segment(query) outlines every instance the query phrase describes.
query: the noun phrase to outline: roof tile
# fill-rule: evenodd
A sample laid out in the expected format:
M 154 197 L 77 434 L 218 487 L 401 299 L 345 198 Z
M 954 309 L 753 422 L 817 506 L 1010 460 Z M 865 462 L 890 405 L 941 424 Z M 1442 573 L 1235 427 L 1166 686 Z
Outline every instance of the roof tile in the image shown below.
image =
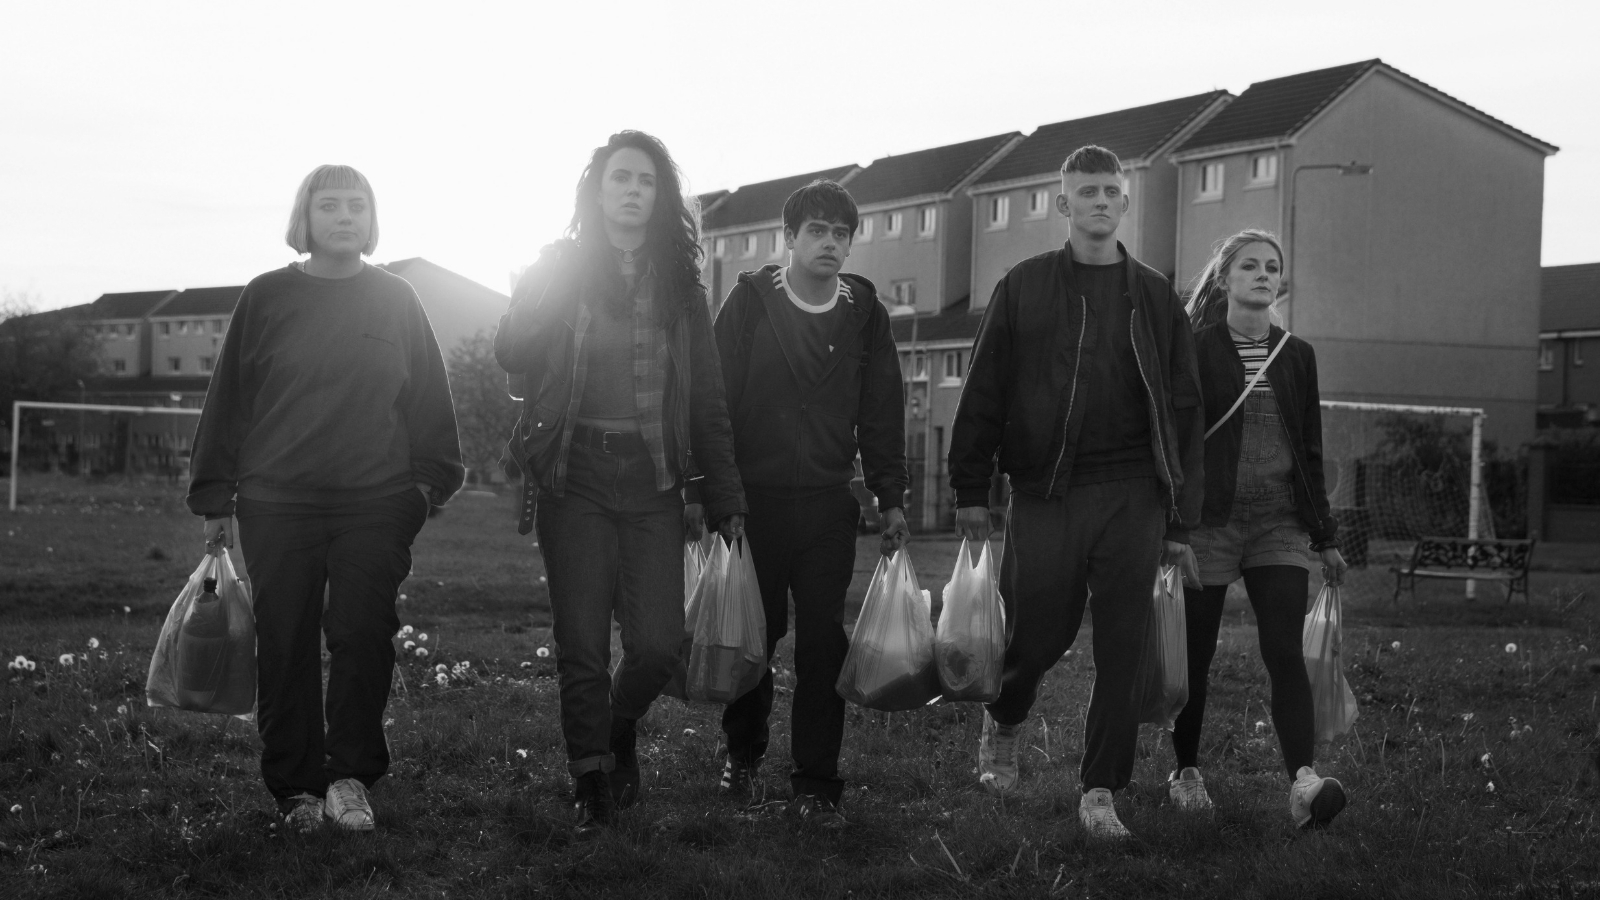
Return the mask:
M 1547 331 L 1590 329 L 1600 328 L 1600 263 L 1581 264 L 1543 267 L 1541 274 L 1540 330 Z
M 1020 132 L 1011 132 L 949 145 L 881 158 L 874 161 L 850 181 L 849 192 L 858 205 L 862 205 L 952 191 L 980 165 L 1006 146 L 1013 139 L 1020 136 Z
M 146 316 L 163 301 L 177 293 L 171 290 L 152 291 L 108 293 L 102 295 L 91 304 L 91 314 L 95 319 L 137 319 Z
M 740 187 L 721 201 L 719 205 L 705 216 L 704 226 L 705 230 L 717 230 L 752 224 L 781 218 L 783 204 L 791 193 L 814 180 L 819 179 L 841 181 L 860 168 L 852 164 Z

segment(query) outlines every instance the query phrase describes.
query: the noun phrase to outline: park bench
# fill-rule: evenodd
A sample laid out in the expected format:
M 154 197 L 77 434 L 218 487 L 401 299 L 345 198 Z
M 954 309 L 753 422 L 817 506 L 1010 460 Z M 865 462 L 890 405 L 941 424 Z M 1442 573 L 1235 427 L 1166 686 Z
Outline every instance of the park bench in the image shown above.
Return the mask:
M 1419 539 L 1408 563 L 1391 569 L 1396 578 L 1393 601 L 1397 606 L 1402 589 L 1414 592 L 1417 578 L 1495 581 L 1503 583 L 1508 604 L 1519 590 L 1528 601 L 1527 577 L 1535 540 L 1502 540 L 1428 536 Z

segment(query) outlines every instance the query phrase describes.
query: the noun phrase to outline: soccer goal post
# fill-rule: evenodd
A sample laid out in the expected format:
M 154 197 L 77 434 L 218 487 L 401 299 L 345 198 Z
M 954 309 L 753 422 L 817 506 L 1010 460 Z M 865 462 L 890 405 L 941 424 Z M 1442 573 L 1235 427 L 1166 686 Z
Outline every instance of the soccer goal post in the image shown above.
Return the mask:
M 1408 560 L 1417 540 L 1425 536 L 1495 538 L 1496 530 L 1484 483 L 1483 426 L 1486 416 L 1482 408 L 1336 401 L 1322 401 L 1324 470 L 1329 501 L 1339 519 L 1342 551 L 1351 568 L 1346 580 L 1346 592 L 1370 600 L 1392 592 L 1392 567 Z M 1465 594 L 1475 596 L 1475 584 L 1468 579 Z
M 171 474 L 177 472 L 176 457 L 187 452 L 189 437 L 167 428 L 143 431 L 130 426 L 147 415 L 199 416 L 201 409 L 174 407 L 144 407 L 66 402 L 14 401 L 11 420 L 9 471 L 9 510 L 17 510 L 19 479 L 24 468 L 22 453 L 27 444 L 35 445 L 42 461 L 68 456 L 75 461 L 88 458 L 84 455 L 94 449 L 103 457 L 115 451 L 125 463 L 141 444 L 152 450 L 148 455 Z M 54 421 L 46 420 L 26 444 L 23 439 L 23 413 L 24 409 L 51 410 L 80 414 L 76 422 L 77 428 L 56 427 Z M 86 421 L 87 414 L 99 419 L 92 428 Z

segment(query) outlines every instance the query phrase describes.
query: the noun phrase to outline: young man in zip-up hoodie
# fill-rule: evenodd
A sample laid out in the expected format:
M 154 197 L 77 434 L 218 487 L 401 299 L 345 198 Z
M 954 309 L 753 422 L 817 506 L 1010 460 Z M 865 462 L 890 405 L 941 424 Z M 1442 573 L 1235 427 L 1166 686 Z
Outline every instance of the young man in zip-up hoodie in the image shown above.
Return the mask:
M 1087 604 L 1092 603 L 1095 680 L 1085 724 L 1080 819 L 1092 837 L 1125 838 L 1111 795 L 1127 785 L 1132 772 L 1138 723 L 1133 694 L 1144 653 L 1158 563 L 1180 564 L 1187 582 L 1197 584 L 1187 530 L 1198 522 L 1202 499 L 1203 421 L 1192 334 L 1181 303 L 1168 280 L 1132 258 L 1114 235 L 1129 204 L 1119 159 L 1106 149 L 1087 145 L 1067 157 L 1057 207 L 1070 223 L 1066 247 L 1019 262 L 1000 282 L 984 315 L 952 431 L 949 463 L 958 506 L 957 527 L 969 539 L 985 539 L 990 530 L 987 500 L 996 457 L 1012 488 L 1000 584 L 1014 638 L 1007 649 L 1001 695 L 987 707 L 979 750 L 980 781 L 1000 793 L 1016 783 L 1018 737 L 1045 674 L 1072 647 Z
M 735 442 L 735 458 L 750 510 L 745 530 L 765 609 L 768 660 L 787 630 L 789 597 L 793 593 L 795 620 L 791 812 L 812 828 L 837 829 L 845 823 L 838 809 L 843 783 L 837 772 L 846 703 L 834 689 L 849 645 L 842 625 L 845 596 L 853 574 L 859 503 L 850 490 L 858 450 L 866 486 L 878 499 L 884 522 L 882 552 L 888 556 L 903 545 L 908 533 L 902 507 L 907 486 L 901 371 L 887 313 L 869 280 L 840 272 L 859 219 L 852 197 L 834 181 L 816 181 L 790 195 L 782 212 L 790 264 L 741 273 L 716 319 L 715 330 Z M 725 794 L 747 796 L 766 750 L 774 688 L 770 667 L 757 687 L 727 707 L 722 721 L 728 749 L 720 787 Z

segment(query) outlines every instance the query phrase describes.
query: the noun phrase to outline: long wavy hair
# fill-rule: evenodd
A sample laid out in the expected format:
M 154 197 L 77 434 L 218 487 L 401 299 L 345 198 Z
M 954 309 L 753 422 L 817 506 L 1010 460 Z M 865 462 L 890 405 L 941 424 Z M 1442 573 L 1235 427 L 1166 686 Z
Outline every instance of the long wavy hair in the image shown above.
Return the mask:
M 1214 247 L 1211 257 L 1191 284 L 1191 295 L 1186 309 L 1194 330 L 1226 320 L 1228 295 L 1226 282 L 1229 271 L 1241 249 L 1250 243 L 1261 242 L 1271 245 L 1279 255 L 1280 269 L 1286 262 L 1282 246 L 1275 235 L 1261 229 L 1246 229 L 1218 242 Z
M 699 210 L 696 198 L 684 196 L 681 173 L 660 139 L 637 130 L 625 130 L 611 135 L 605 144 L 595 148 L 577 186 L 575 208 L 565 235 L 576 240 L 594 274 L 600 278 L 620 282 L 621 276 L 612 260 L 599 200 L 600 185 L 610 158 L 619 150 L 631 147 L 648 155 L 656 168 L 656 195 L 641 256 L 653 264 L 661 287 L 654 300 L 659 323 L 669 322 L 701 297 L 700 268 L 703 252 L 699 242 Z

